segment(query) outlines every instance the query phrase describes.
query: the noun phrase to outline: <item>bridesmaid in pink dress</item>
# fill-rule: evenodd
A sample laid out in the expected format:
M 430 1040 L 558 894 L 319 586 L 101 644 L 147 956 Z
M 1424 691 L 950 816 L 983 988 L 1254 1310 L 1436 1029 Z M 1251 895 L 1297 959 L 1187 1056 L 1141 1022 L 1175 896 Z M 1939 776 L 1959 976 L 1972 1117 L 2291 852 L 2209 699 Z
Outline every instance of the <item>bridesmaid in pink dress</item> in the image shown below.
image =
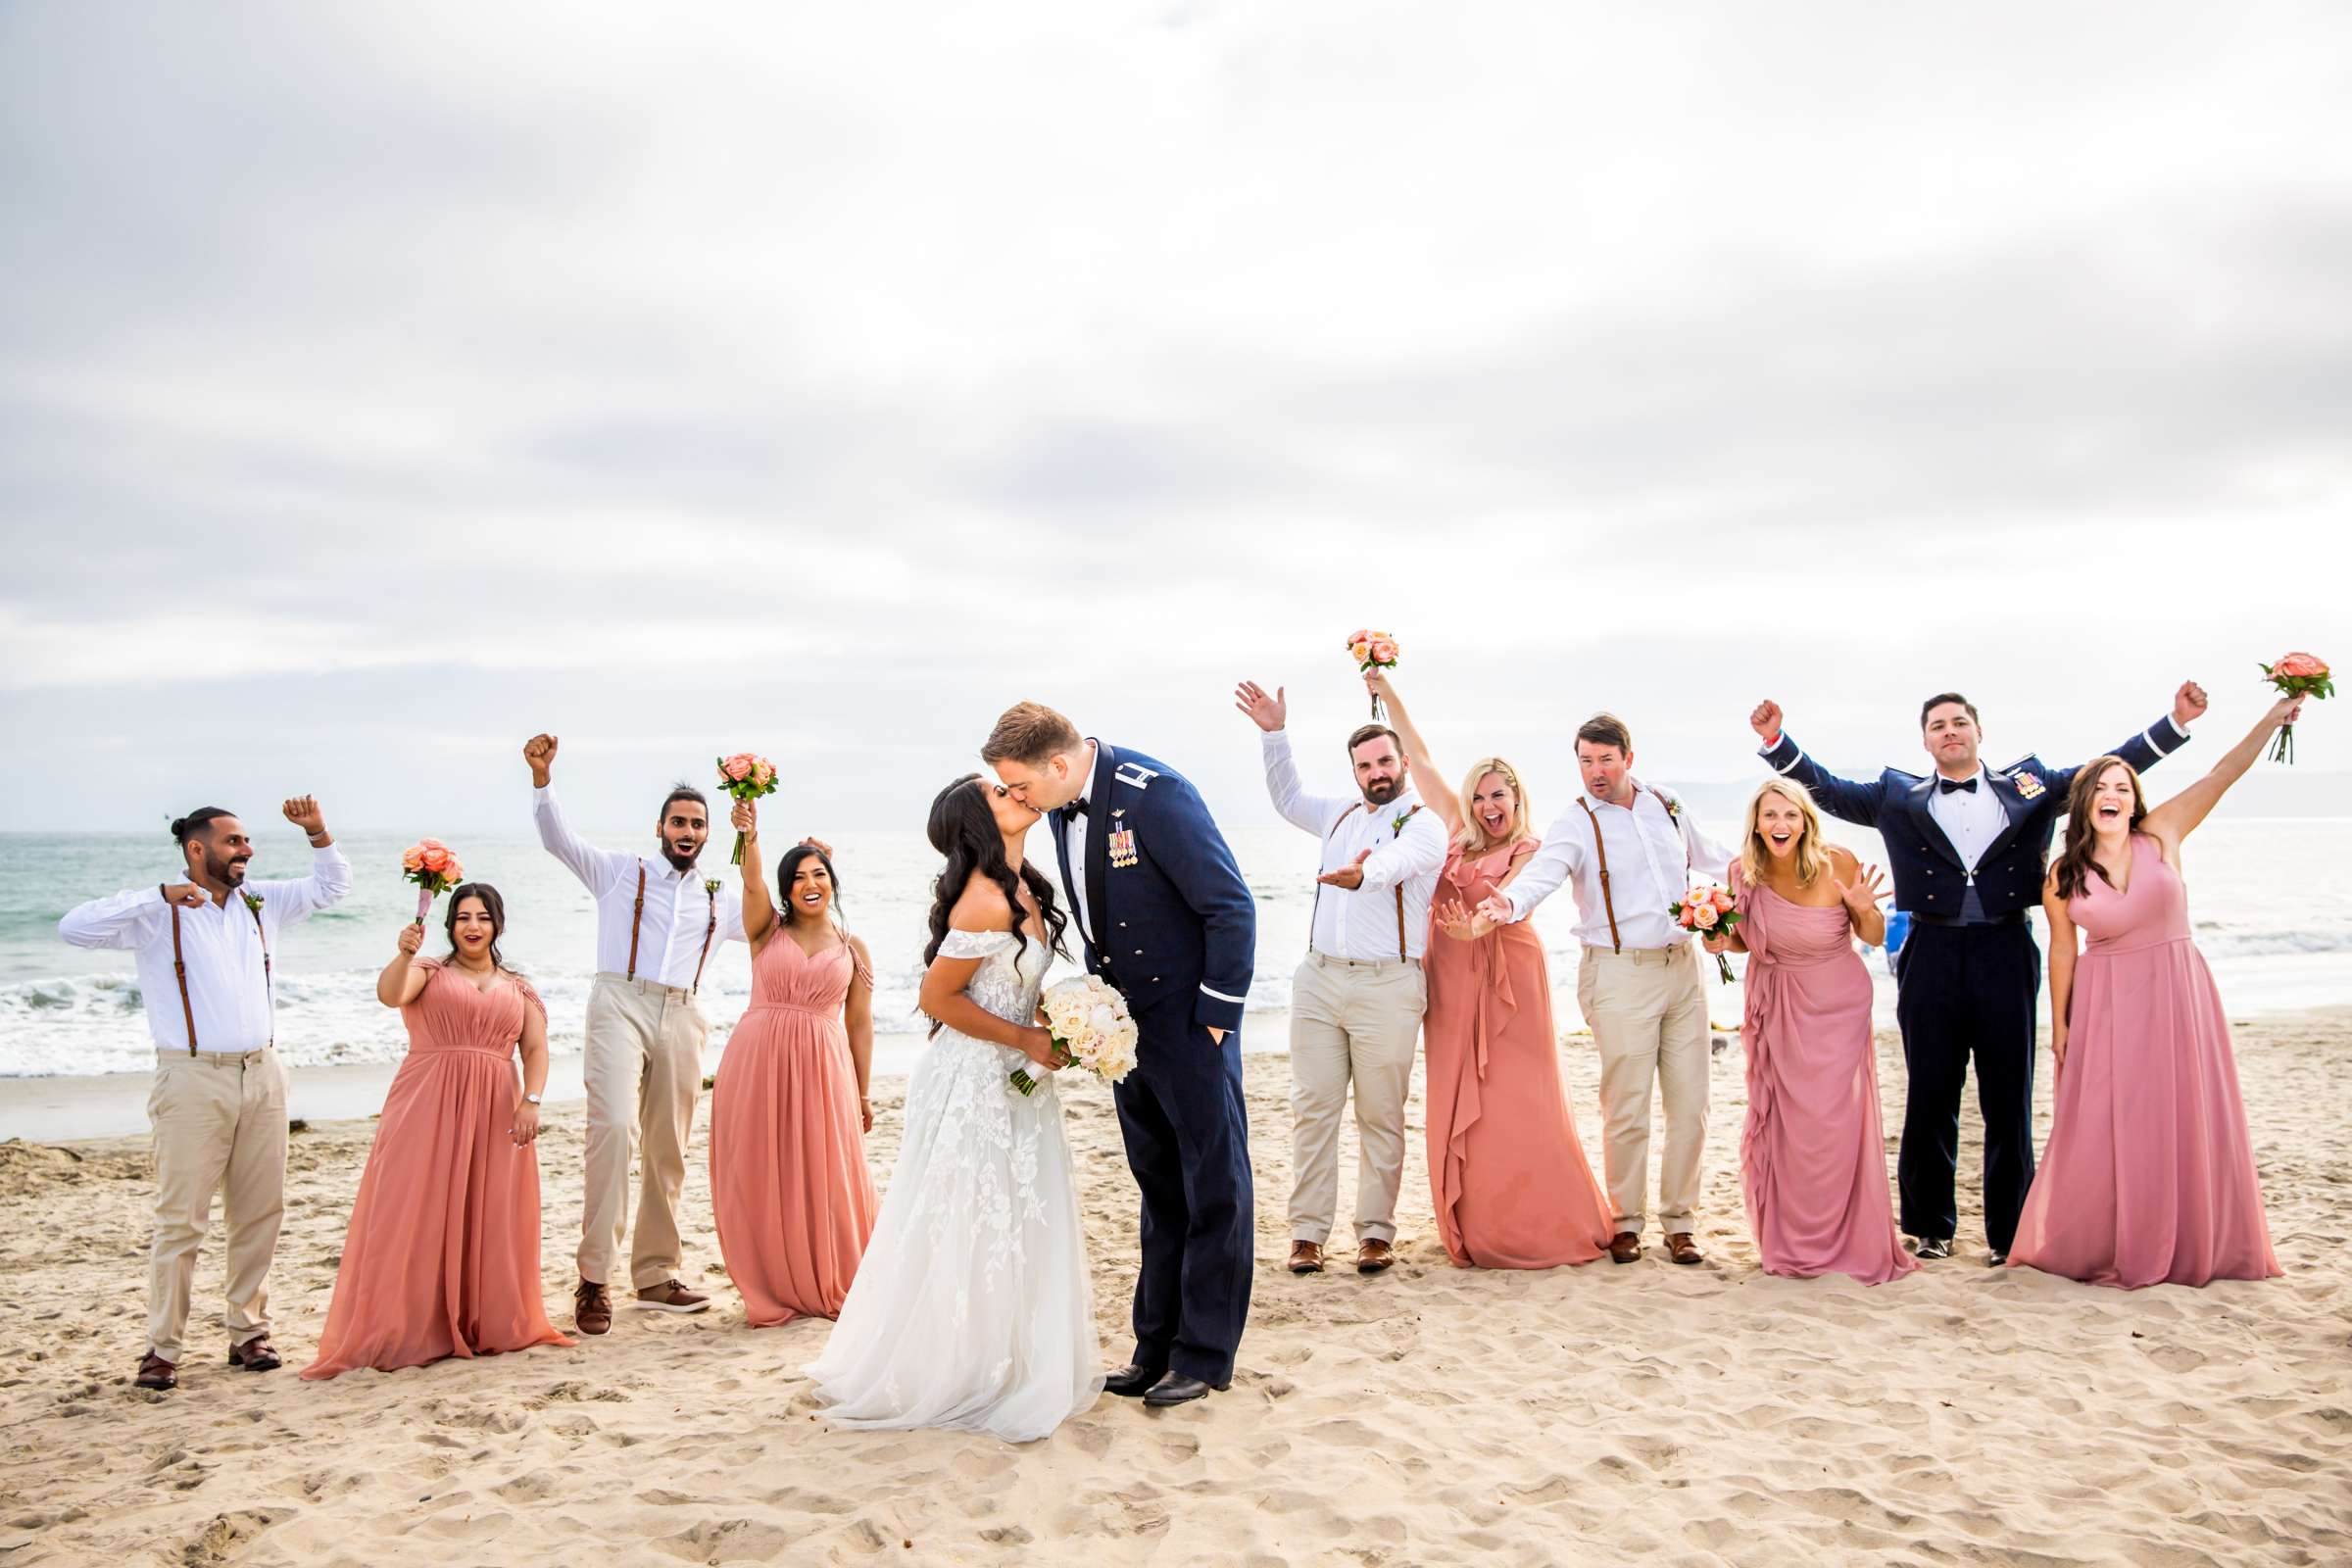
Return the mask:
M 319 1349 L 301 1377 L 323 1380 L 360 1366 L 387 1370 L 549 1345 L 572 1346 L 546 1315 L 541 1283 L 540 1189 L 535 1144 L 548 1066 L 545 1009 L 529 984 L 502 966 L 496 945 L 505 923 L 503 900 L 488 883 L 466 883 L 450 893 L 447 920 L 453 952 L 446 960 L 414 960 L 424 935 L 421 922 L 403 928 L 396 956 L 378 977 L 378 1000 L 402 1009 L 411 1047 L 391 1084 L 356 1200 Z M 514 1059 L 519 1044 L 523 1079 L 518 1086 Z
M 1881 874 L 1823 838 L 1822 818 L 1803 786 L 1778 776 L 1760 784 L 1748 807 L 1740 855 L 1732 863 L 1730 881 L 1742 920 L 1729 935 L 1707 939 L 1709 952 L 1745 951 L 1743 1043 L 1749 1104 L 1740 1143 L 1742 1197 L 1765 1273 L 1796 1277 L 1841 1272 L 1868 1286 L 1886 1283 L 1921 1266 L 1899 1244 L 1889 1194 L 1872 1028 L 1873 984 L 1853 939 L 1879 944 L 1885 939 Z
M 2070 789 L 2065 845 L 2046 882 L 2043 906 L 2050 925 L 2051 1047 L 2058 1065 L 2053 1127 L 2023 1211 L 2009 1262 L 2089 1283 L 2126 1288 L 2278 1277 L 2224 1009 L 2206 962 L 2193 943 L 2180 862 L 2180 843 L 2253 763 L 2274 732 L 2298 714 L 2298 700 L 2282 699 L 2208 775 L 2150 811 L 2133 769 L 2118 758 L 2103 758 L 2081 768 Z M 2088 935 L 2087 949 L 2077 956 L 2077 928 Z
M 1455 1266 L 1537 1269 L 1589 1262 L 1605 1253 L 1612 1230 L 1612 1210 L 1585 1156 L 1560 1076 L 1546 961 L 1540 936 L 1526 923 L 1498 928 L 1468 913 L 1513 877 L 1539 847 L 1516 771 L 1499 758 L 1481 759 L 1454 795 L 1385 674 L 1366 681 L 1381 698 L 1405 749 L 1417 787 L 1451 831 L 1451 844 L 1433 898 L 1432 934 L 1426 950 L 1425 1121 L 1433 1204 L 1442 1241 Z
M 833 920 L 836 890 L 828 852 L 809 842 L 785 853 L 777 871 L 787 904 L 781 920 L 771 903 L 760 862 L 756 808 L 746 801 L 734 808 L 734 824 L 747 835 L 743 874 L 746 935 L 754 950 L 753 1001 L 727 1041 L 712 1091 L 710 1165 L 717 1233 L 723 1259 L 754 1327 L 783 1324 L 798 1316 L 837 1317 L 873 1228 L 879 1202 L 861 1140 L 872 1124 L 867 1099 L 871 1052 L 871 970 L 863 945 Z

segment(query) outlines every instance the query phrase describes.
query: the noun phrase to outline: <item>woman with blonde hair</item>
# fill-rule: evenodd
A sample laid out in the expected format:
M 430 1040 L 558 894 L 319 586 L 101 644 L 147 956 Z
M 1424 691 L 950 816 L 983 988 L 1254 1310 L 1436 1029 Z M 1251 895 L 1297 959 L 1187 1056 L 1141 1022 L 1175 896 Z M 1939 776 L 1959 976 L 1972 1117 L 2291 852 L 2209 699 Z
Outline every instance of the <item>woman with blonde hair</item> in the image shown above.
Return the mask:
M 1742 1196 L 1765 1272 L 1800 1277 L 1842 1272 L 1869 1286 L 1886 1282 L 1920 1266 L 1902 1248 L 1895 1228 L 1886 1165 L 1872 1029 L 1873 985 L 1853 939 L 1876 945 L 1885 939 L 1881 872 L 1824 838 L 1822 817 L 1804 787 L 1778 775 L 1761 783 L 1751 798 L 1729 879 L 1742 919 L 1730 933 L 1708 938 L 1708 951 L 1748 953 L 1743 1021 L 1748 1109 L 1740 1143 Z
M 1512 880 L 1539 847 L 1520 775 L 1502 758 L 1481 758 L 1454 792 L 1449 786 L 1387 676 L 1376 672 L 1367 678 L 1402 741 L 1415 785 L 1451 831 L 1448 855 L 1433 897 L 1432 929 L 1425 961 L 1428 1003 L 1424 1020 L 1427 1148 L 1434 1210 L 1446 1251 L 1456 1266 L 1542 1268 L 1590 1262 L 1607 1250 L 1613 1212 L 1586 1158 L 1563 1089 L 1554 1039 L 1548 975 L 1542 941 L 1527 923 L 1497 927 L 1467 912 Z

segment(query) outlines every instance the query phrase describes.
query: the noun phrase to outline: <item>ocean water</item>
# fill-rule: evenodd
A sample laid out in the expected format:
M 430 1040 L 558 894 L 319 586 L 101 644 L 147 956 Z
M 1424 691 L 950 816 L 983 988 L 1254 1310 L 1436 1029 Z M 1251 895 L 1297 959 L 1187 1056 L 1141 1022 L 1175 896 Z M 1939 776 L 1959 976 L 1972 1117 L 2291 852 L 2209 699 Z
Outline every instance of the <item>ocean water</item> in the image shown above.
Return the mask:
M 0 834 L 0 1078 L 139 1072 L 153 1065 L 141 998 L 128 954 L 74 950 L 56 938 L 56 919 L 76 902 L 173 875 L 173 850 L 157 836 Z M 2189 841 L 2187 858 L 2196 933 L 2233 1016 L 2352 1002 L 2352 817 L 2215 819 Z M 398 856 L 410 837 L 361 833 L 338 840 L 356 869 L 355 892 L 339 906 L 288 931 L 277 954 L 279 1050 L 293 1065 L 395 1061 L 406 1048 L 399 1014 L 376 1004 L 372 982 L 414 907 L 415 889 L 398 878 Z M 916 833 L 850 833 L 836 842 L 845 919 L 867 943 L 877 965 L 876 1071 L 905 1071 L 921 1049 L 925 1024 L 913 1010 L 936 856 Z M 511 921 L 503 949 L 548 1001 L 554 1052 L 577 1053 L 593 967 L 594 913 L 588 894 L 528 835 L 464 837 L 458 844 L 470 874 L 501 887 Z M 1259 943 L 1244 1049 L 1283 1050 L 1292 974 L 1305 946 L 1317 845 L 1290 827 L 1250 828 L 1228 833 L 1259 906 Z M 715 953 L 703 987 L 716 1053 L 749 999 L 749 951 L 737 943 Z M 1575 1029 L 1573 898 L 1564 890 L 1535 916 L 1550 954 L 1560 1027 Z M 257 877 L 304 875 L 309 858 L 296 835 L 265 831 Z M 1741 1004 L 1738 986 L 1710 987 L 1718 1025 L 1735 1028 Z M 1894 992 L 1881 954 L 1871 954 L 1882 1014 L 1891 1020 Z M 1833 836 L 1876 859 L 1876 835 L 1835 823 Z M 1733 823 L 1732 807 L 1695 800 L 1710 822 Z M 611 847 L 629 848 L 638 835 L 619 830 L 590 836 Z M 727 837 L 704 858 L 723 874 Z M 445 947 L 436 924 L 425 951 Z

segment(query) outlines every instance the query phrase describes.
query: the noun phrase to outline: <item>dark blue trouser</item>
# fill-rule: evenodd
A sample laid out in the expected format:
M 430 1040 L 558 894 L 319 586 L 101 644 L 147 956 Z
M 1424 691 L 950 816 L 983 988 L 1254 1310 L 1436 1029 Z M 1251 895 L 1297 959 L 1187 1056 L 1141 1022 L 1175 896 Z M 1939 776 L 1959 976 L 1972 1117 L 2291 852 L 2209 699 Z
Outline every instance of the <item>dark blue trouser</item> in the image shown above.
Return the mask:
M 1971 1056 L 1975 1058 L 1980 1109 L 1984 1124 L 1984 1205 L 1986 1241 L 1995 1250 L 2008 1251 L 2034 1169 L 2032 1115 L 2040 954 L 2027 925 L 1942 926 L 1915 922 L 1898 956 L 1898 1015 L 1909 1081 L 1898 1165 L 1901 1230 L 1916 1237 L 1949 1239 L 1956 1235 L 1955 1181 L 1960 1104 Z
M 1137 1066 L 1113 1091 L 1128 1159 L 1141 1193 L 1141 1265 L 1133 1305 L 1136 1364 L 1168 1369 L 1220 1386 L 1230 1381 L 1252 1285 L 1253 1197 L 1238 1030 L 1228 1033 L 1220 1048 L 1189 1015 L 1190 994 L 1179 994 L 1164 1006 L 1138 1012 Z

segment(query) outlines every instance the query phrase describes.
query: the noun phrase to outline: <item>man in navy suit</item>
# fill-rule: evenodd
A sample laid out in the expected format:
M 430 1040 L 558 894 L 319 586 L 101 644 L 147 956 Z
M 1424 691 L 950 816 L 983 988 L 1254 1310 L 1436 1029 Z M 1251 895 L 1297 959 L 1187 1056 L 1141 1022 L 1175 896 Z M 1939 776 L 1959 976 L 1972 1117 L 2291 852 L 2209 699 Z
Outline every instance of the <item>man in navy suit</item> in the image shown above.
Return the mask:
M 1896 905 L 1913 922 L 1897 960 L 1898 1011 L 1909 1084 L 1898 1164 L 1901 1224 L 1922 1259 L 1949 1257 L 1957 1225 L 1955 1187 L 1959 1108 L 1970 1058 L 1974 1055 L 1984 1133 L 1984 1205 L 1990 1263 L 2005 1262 L 2034 1167 L 2032 1107 L 2040 955 L 2025 917 L 2040 899 L 2048 847 L 2077 767 L 2050 768 L 2031 754 L 1995 773 L 1980 763 L 1981 729 L 1976 708 L 1958 693 L 1941 693 L 1922 706 L 1922 740 L 1935 767 L 1926 777 L 1888 768 L 1868 784 L 1829 773 L 1784 733 L 1782 709 L 1768 700 L 1750 713 L 1764 759 L 1778 771 L 1806 786 L 1824 811 L 1880 831 L 1894 877 Z M 2179 689 L 2171 714 L 2114 748 L 2113 753 L 2143 772 L 2186 742 L 2188 724 L 2208 706 L 2203 690 L 2190 681 Z
M 1132 1308 L 1136 1344 L 1130 1364 L 1107 1375 L 1107 1390 L 1156 1406 L 1182 1403 L 1229 1386 L 1252 1284 L 1253 1198 L 1239 1036 L 1254 956 L 1254 902 L 1200 796 L 1187 780 L 1152 758 L 1083 737 L 1063 714 L 1026 702 L 1003 714 L 981 754 L 1014 797 L 1050 815 L 1063 882 L 1083 936 L 1086 966 L 1123 993 L 1140 1031 L 1136 1066 L 1113 1090 L 1129 1163 L 1141 1193 L 1141 1266 Z

